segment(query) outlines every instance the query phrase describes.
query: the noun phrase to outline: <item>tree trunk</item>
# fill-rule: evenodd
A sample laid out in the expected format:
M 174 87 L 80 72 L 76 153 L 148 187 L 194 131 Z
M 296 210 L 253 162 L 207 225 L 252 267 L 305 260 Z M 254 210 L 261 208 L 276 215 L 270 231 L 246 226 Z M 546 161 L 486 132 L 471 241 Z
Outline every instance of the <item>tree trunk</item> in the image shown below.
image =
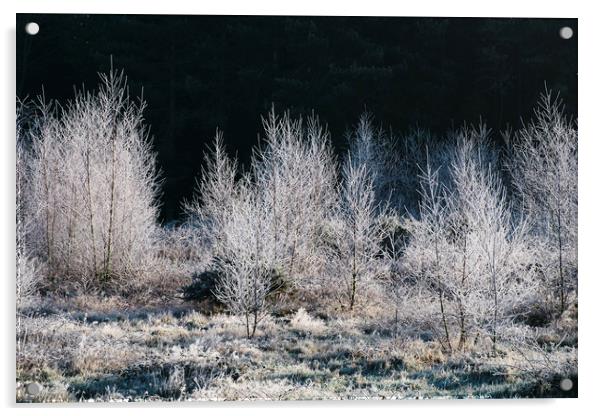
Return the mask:
M 92 268 L 93 276 L 95 279 L 98 273 L 97 268 L 97 260 L 95 236 L 93 206 L 90 176 L 91 176 L 90 163 L 89 150 L 87 150 L 86 155 L 86 168 L 88 201 L 89 219 L 91 238 L 92 247 L 93 255 L 93 263 Z
M 563 250 L 562 241 L 561 226 L 560 209 L 557 212 L 557 234 L 558 240 L 559 268 L 560 290 L 560 316 L 564 312 L 566 307 L 564 282 L 563 259 Z
M 116 119 L 113 123 L 112 146 L 112 160 L 110 194 L 109 216 L 108 237 L 106 257 L 105 259 L 104 276 L 105 282 L 110 278 L 111 256 L 114 215 L 115 191 L 115 179 L 116 151 L 115 147 L 116 133 Z
M 494 306 L 493 329 L 492 339 L 493 345 L 492 347 L 494 356 L 496 354 L 497 342 L 497 332 L 498 310 L 498 302 L 497 279 L 497 272 L 495 260 L 496 251 L 495 242 L 494 242 L 492 258 L 492 281 L 494 300 Z
M 258 322 L 258 313 L 257 308 L 254 312 L 253 317 L 253 325 L 252 329 L 251 338 L 255 336 L 257 326 Z
M 465 293 L 466 268 L 467 246 L 466 236 L 464 234 L 463 247 L 463 263 L 462 267 L 461 288 L 461 295 L 459 298 L 459 308 L 460 330 L 460 335 L 458 343 L 458 349 L 463 351 L 466 337 L 465 318 L 465 313 L 463 301 L 463 297 Z
M 357 233 L 355 221 L 354 218 L 353 230 L 353 234 L 352 257 L 352 277 L 350 297 L 350 310 L 354 310 L 353 309 L 355 302 L 356 291 L 357 287 L 357 259 L 356 261 L 357 253 L 357 241 L 356 237 Z
M 453 348 L 451 344 L 447 322 L 445 310 L 444 306 L 443 293 L 441 278 L 439 268 L 440 270 L 440 264 L 438 244 L 436 240 L 435 244 L 436 262 L 437 272 L 438 294 L 439 296 L 440 310 L 446 338 L 446 342 L 449 348 L 449 352 L 453 352 Z

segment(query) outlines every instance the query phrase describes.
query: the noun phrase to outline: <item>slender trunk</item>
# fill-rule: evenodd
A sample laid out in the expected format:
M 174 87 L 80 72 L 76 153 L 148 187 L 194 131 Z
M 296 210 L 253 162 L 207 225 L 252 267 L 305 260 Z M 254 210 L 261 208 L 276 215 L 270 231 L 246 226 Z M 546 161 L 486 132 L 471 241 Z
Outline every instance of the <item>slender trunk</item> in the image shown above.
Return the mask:
M 493 345 L 492 347 L 494 355 L 496 353 L 497 341 L 497 332 L 498 310 L 498 298 L 497 277 L 496 258 L 495 260 L 496 253 L 495 240 L 493 246 L 492 263 L 491 267 L 492 277 L 492 281 L 494 300 L 494 306 L 493 329 L 492 339 Z
M 493 350 L 494 354 L 496 353 L 497 349 L 496 350 L 497 340 L 497 330 L 498 308 L 498 300 L 497 291 L 495 288 L 494 297 L 494 315 L 493 334 L 493 338 L 492 336 L 493 344 Z
M 273 177 L 272 184 L 272 197 L 273 219 L 273 263 L 276 264 L 277 257 L 278 239 L 277 206 L 277 177 L 275 171 L 275 169 L 272 164 L 272 173 Z
M 70 187 L 71 197 L 68 203 L 72 205 L 66 208 L 68 220 L 67 231 L 68 235 L 67 250 L 67 258 L 70 259 L 71 255 L 74 236 L 74 224 L 75 220 L 74 217 L 76 212 L 73 206 L 75 205 L 74 196 L 77 195 L 75 183 L 72 178 L 70 181 Z M 67 275 L 71 275 L 71 263 L 69 260 L 66 264 L 66 271 Z
M 350 310 L 353 310 L 355 302 L 356 289 L 357 283 L 356 285 L 357 277 L 356 272 L 352 273 L 352 286 L 351 291 L 350 306 Z
M 55 229 L 56 219 L 58 208 L 56 200 L 56 193 L 50 198 L 49 196 L 49 205 L 52 200 L 52 205 L 49 210 L 50 214 L 50 233 L 52 245 L 54 246 L 55 238 Z M 53 247 L 52 258 L 53 261 L 50 265 L 54 268 L 55 264 L 52 264 L 53 263 L 57 263 L 56 260 L 57 254 L 57 250 Z M 51 176 L 52 178 L 52 172 L 50 172 Z
M 563 195 L 562 188 L 561 179 L 558 170 L 556 170 L 556 184 L 557 188 L 556 205 L 556 213 L 557 231 L 556 229 L 558 244 L 558 257 L 560 296 L 560 310 L 559 317 L 564 311 L 566 306 L 565 303 L 564 273 L 563 268 L 563 247 L 562 243 L 561 212 L 561 199 Z
M 299 231 L 298 226 L 296 226 L 294 232 L 294 237 L 291 255 L 289 267 L 289 277 L 293 278 L 292 277 L 292 275 L 294 270 L 295 260 Z
M 440 310 L 442 317 L 442 321 L 444 328 L 446 338 L 446 342 L 448 346 L 450 352 L 454 350 L 453 349 L 450 341 L 449 332 L 447 324 L 446 315 L 444 307 L 443 296 L 440 277 L 438 275 L 439 287 L 439 296 Z
M 93 205 L 91 187 L 91 182 L 90 175 L 91 177 L 90 163 L 89 148 L 86 152 L 86 181 L 88 197 L 88 201 L 89 221 L 91 238 L 93 257 L 93 264 L 92 268 L 93 276 L 95 279 L 97 275 L 97 259 L 95 237 L 94 222 Z
M 357 285 L 357 262 L 356 260 L 357 252 L 356 227 L 355 221 L 354 219 L 353 229 L 353 233 L 352 256 L 352 277 L 350 299 L 350 310 L 354 310 L 353 309 L 355 302 L 356 291 Z
M 252 305 L 251 304 L 252 309 L 253 319 L 252 330 L 249 334 L 249 330 L 248 311 L 247 314 L 247 335 L 249 339 L 255 335 L 259 313 L 259 309 L 263 301 L 259 299 L 259 289 L 258 291 L 259 278 L 262 277 L 260 267 L 259 258 L 261 251 L 260 231 L 258 229 L 255 234 L 255 270 L 253 271 L 251 276 L 252 280 L 251 285 L 252 283 L 252 299 L 251 297 Z
M 111 256 L 114 215 L 115 189 L 115 179 L 116 151 L 115 147 L 116 133 L 116 121 L 114 121 L 113 129 L 112 142 L 112 159 L 110 193 L 109 215 L 108 238 L 106 255 L 104 269 L 104 279 L 107 280 L 110 278 Z
M 441 280 L 440 271 L 440 262 L 437 235 L 435 245 L 436 262 L 437 272 L 438 294 L 440 306 L 440 310 L 446 338 L 446 342 L 448 346 L 450 352 L 452 352 L 453 348 L 451 344 L 447 322 L 445 310 L 444 305 L 442 284 Z
M 258 280 L 257 282 L 258 275 L 256 274 L 254 279 L 253 282 L 253 311 L 252 309 L 253 318 L 252 329 L 250 337 L 254 337 L 256 329 L 258 316 L 259 303 L 258 294 L 258 290 L 257 286 L 258 284 Z M 255 273 L 260 273 L 257 269 Z
M 257 308 L 254 312 L 253 317 L 253 324 L 251 336 L 252 337 L 256 336 L 255 335 L 258 322 L 258 313 Z
M 50 226 L 51 222 L 50 217 L 51 217 L 50 208 L 50 188 L 48 180 L 48 174 L 47 170 L 48 166 L 48 159 L 46 154 L 44 154 L 43 167 L 43 176 L 45 197 L 46 197 L 45 211 L 46 221 L 45 219 L 46 231 L 47 253 L 48 262 L 51 266 L 53 261 L 52 256 L 52 248 L 53 242 L 51 234 L 51 230 Z
M 459 299 L 459 308 L 460 330 L 460 336 L 458 344 L 458 349 L 463 350 L 465 343 L 466 334 L 465 321 L 465 313 L 463 300 L 463 296 L 465 296 L 466 265 L 467 251 L 467 242 L 466 235 L 464 235 L 463 246 L 463 262 L 462 266 L 461 289 L 461 295 Z
M 459 309 L 460 317 L 460 335 L 458 343 L 458 348 L 461 352 L 464 349 L 466 336 L 465 319 L 465 314 L 464 307 L 461 303 L 460 306 L 460 311 Z
M 289 268 L 289 276 L 292 276 L 292 274 L 294 270 L 295 259 L 297 242 L 297 238 L 295 237 L 293 244 L 291 256 Z
M 560 290 L 560 316 L 564 311 L 566 306 L 565 303 L 564 273 L 563 268 L 563 247 L 562 243 L 561 222 L 560 211 L 558 208 L 557 213 L 557 226 L 558 248 L 559 268 Z
M 68 215 L 69 215 L 67 230 L 68 234 L 67 251 L 67 258 L 70 259 L 71 257 L 71 251 L 72 243 L 74 235 L 73 228 L 73 220 L 72 215 L 70 212 Z M 70 275 L 71 270 L 70 265 L 71 261 L 67 261 L 69 262 L 66 262 L 66 269 L 67 275 Z M 74 195 L 73 192 L 72 195 Z

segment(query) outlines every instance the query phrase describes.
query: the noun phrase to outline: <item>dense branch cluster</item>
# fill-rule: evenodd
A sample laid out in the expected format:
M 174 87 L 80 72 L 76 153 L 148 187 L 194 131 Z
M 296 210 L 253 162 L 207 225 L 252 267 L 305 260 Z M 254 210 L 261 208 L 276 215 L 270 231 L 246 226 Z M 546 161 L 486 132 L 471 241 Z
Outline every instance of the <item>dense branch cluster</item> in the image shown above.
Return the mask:
M 198 267 L 217 274 L 214 296 L 243 321 L 249 337 L 254 335 L 259 321 L 270 313 L 276 301 L 288 298 L 304 299 L 312 293 L 337 306 L 340 312 L 360 311 L 372 302 L 393 302 L 396 314 L 424 325 L 448 352 L 463 348 L 480 337 L 490 339 L 494 351 L 503 332 L 536 305 L 551 305 L 561 314 L 575 298 L 577 267 L 577 132 L 575 124 L 564 117 L 559 102 L 544 94 L 532 122 L 507 138 L 506 152 L 493 144 L 491 132 L 483 126 L 461 129 L 440 140 L 418 130 L 400 139 L 374 127 L 371 117 L 363 116 L 348 137 L 348 150 L 340 158 L 335 155 L 327 130 L 314 115 L 306 119 L 269 113 L 263 121 L 264 137 L 255 150 L 248 169 L 242 171 L 236 159 L 229 157 L 222 134 L 218 132 L 205 161 L 194 199 L 185 204 L 189 245 L 202 244 L 208 260 Z M 129 99 L 123 75 L 110 73 L 97 93 L 81 93 L 65 107 L 41 106 L 25 125 L 18 116 L 18 156 L 17 160 L 19 265 L 31 264 L 50 281 L 77 282 L 82 290 L 146 273 L 160 252 L 158 238 L 170 233 L 157 227 L 157 171 L 142 119 L 143 103 L 135 104 Z M 29 280 L 20 280 L 22 293 L 31 291 Z
M 143 102 L 136 104 L 129 98 L 124 75 L 114 72 L 108 76 L 102 76 L 100 91 L 93 93 L 81 92 L 65 106 L 53 106 L 42 102 L 29 118 L 31 125 L 25 137 L 18 137 L 22 151 L 17 173 L 23 178 L 19 185 L 23 188 L 20 203 L 22 214 L 28 226 L 24 231 L 27 251 L 44 262 L 49 280 L 73 281 L 83 288 L 139 276 L 151 262 L 153 239 L 156 232 L 158 182 L 155 161 L 142 121 Z M 19 136 L 26 134 L 18 130 Z
M 253 256 L 262 257 L 260 274 L 247 273 L 254 281 L 263 275 L 261 305 L 257 301 L 250 310 L 267 307 L 266 299 L 277 276 L 306 288 L 327 286 L 344 309 L 352 310 L 373 288 L 392 288 L 397 302 L 418 308 L 425 303 L 423 320 L 448 351 L 463 349 L 470 338 L 487 336 L 495 346 L 501 330 L 518 319 L 535 303 L 557 303 L 563 312 L 576 285 L 576 130 L 562 115 L 559 105 L 545 94 L 533 122 L 517 132 L 506 155 L 493 145 L 486 127 L 465 128 L 438 142 L 427 136 L 419 146 L 415 135 L 403 141 L 388 139 L 372 125 L 371 119 L 364 115 L 349 138 L 349 151 L 339 164 L 333 158 L 326 135 L 316 134 L 316 121 L 311 119 L 307 130 L 286 115 L 279 119 L 272 113 L 265 124 L 267 140 L 257 151 L 251 170 L 239 181 L 234 180 L 236 169 L 219 140 L 209 164 L 214 176 L 206 175 L 199 192 L 208 199 L 196 205 L 194 213 L 214 223 L 225 217 L 226 224 L 242 214 L 263 223 L 263 231 L 253 235 L 263 241 L 249 240 L 244 231 L 259 227 L 220 227 L 224 244 L 215 244 L 217 263 L 233 264 L 249 250 L 225 248 L 235 243 L 258 248 Z M 233 310 L 239 310 L 237 288 L 241 288 L 237 272 L 222 274 L 220 297 Z M 212 218 L 214 194 L 247 201 L 245 210 L 222 209 Z M 404 149 L 416 160 L 417 178 L 403 177 L 411 172 Z M 228 166 L 226 175 L 219 177 L 220 166 Z M 415 183 L 419 189 L 408 188 L 409 183 Z M 220 188 L 219 183 L 228 184 L 228 189 Z M 511 186 L 504 185 L 510 175 Z M 249 193 L 256 196 L 250 204 Z

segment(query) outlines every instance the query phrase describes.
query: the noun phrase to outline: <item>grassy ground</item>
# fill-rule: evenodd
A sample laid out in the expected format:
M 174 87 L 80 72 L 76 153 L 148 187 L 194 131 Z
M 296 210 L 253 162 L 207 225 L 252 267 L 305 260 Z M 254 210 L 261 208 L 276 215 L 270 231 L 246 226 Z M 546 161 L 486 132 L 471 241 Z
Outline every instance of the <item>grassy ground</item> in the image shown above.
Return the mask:
M 574 386 L 568 393 L 559 388 L 563 375 L 531 371 L 524 363 L 524 351 L 518 352 L 503 345 L 496 356 L 474 350 L 450 355 L 443 354 L 438 343 L 415 334 L 396 333 L 378 322 L 349 317 L 325 321 L 311 316 L 304 311 L 280 318 L 269 318 L 262 322 L 255 338 L 249 340 L 244 337 L 244 327 L 233 317 L 222 314 L 205 316 L 183 306 L 167 311 L 139 310 L 117 313 L 110 301 L 98 301 L 102 307 L 71 311 L 47 307 L 21 319 L 21 329 L 18 339 L 22 344 L 17 363 L 17 401 L 94 401 L 292 399 L 349 399 L 364 398 L 389 399 L 453 397 L 460 398 L 539 397 L 576 396 L 576 366 L 571 376 Z M 571 363 L 576 359 L 576 349 L 555 351 L 554 360 Z M 43 385 L 42 393 L 35 396 L 27 394 L 26 387 L 31 381 Z

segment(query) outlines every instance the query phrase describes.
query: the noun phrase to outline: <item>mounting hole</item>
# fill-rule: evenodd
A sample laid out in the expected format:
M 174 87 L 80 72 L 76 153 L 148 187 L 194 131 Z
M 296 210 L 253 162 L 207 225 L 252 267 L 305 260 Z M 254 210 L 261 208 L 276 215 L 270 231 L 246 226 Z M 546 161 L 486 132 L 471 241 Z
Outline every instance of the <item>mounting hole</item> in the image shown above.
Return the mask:
M 33 36 L 34 35 L 38 34 L 39 30 L 40 29 L 38 24 L 34 22 L 30 22 L 25 25 L 25 29 L 26 33 Z
M 571 27 L 565 26 L 567 27 L 563 27 L 559 30 L 559 34 L 561 38 L 567 40 L 573 37 L 573 30 Z
M 32 382 L 34 383 L 30 383 L 26 386 L 26 390 L 29 395 L 36 396 L 40 394 L 43 389 L 42 385 L 36 382 Z
M 573 387 L 573 383 L 571 379 L 567 378 L 564 379 L 560 381 L 560 388 L 564 391 L 570 391 Z

